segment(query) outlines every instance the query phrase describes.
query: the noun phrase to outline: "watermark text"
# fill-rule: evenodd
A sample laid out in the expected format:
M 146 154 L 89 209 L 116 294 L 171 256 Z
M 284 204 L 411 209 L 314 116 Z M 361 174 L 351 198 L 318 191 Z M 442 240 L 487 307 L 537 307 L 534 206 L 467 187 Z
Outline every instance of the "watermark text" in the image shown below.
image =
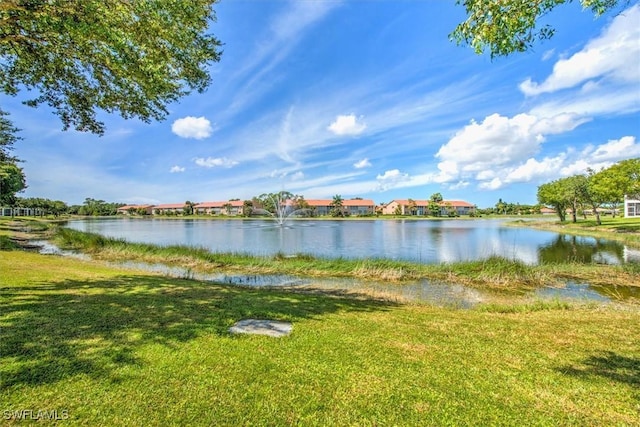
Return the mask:
M 46 420 L 54 421 L 65 420 L 69 419 L 69 411 L 65 409 L 59 410 L 57 409 L 49 410 L 19 409 L 14 409 L 10 410 L 3 410 L 2 415 L 4 420 L 29 420 L 48 421 Z

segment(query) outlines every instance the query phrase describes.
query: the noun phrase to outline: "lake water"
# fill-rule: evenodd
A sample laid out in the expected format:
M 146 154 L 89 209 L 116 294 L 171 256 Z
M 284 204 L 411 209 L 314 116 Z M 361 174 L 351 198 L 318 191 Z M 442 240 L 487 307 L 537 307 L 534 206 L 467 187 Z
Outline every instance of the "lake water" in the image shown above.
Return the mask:
M 481 260 L 496 255 L 533 264 L 550 261 L 559 262 L 573 261 L 618 264 L 629 262 L 640 262 L 640 251 L 630 249 L 619 243 L 602 239 L 564 235 L 553 232 L 506 226 L 504 220 L 479 219 L 475 220 L 355 220 L 343 221 L 321 220 L 289 220 L 284 227 L 278 227 L 273 220 L 219 220 L 115 218 L 74 220 L 66 224 L 69 228 L 127 240 L 162 245 L 185 245 L 205 248 L 213 252 L 246 253 L 256 255 L 270 255 L 281 253 L 286 255 L 305 254 L 328 258 L 381 258 L 431 263 Z

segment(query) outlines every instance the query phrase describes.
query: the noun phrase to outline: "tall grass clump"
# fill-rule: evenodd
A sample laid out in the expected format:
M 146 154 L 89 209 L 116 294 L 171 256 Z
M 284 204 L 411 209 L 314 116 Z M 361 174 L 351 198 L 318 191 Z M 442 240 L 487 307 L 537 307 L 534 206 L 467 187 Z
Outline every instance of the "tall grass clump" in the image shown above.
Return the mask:
M 528 265 L 520 261 L 498 256 L 492 256 L 484 260 L 449 264 L 448 267 L 452 276 L 459 279 L 466 284 L 473 284 L 482 283 L 507 289 L 510 288 L 530 288 L 543 286 L 555 282 L 555 279 L 546 273 L 546 270 L 536 266 Z
M 113 245 L 115 243 L 124 243 L 124 240 L 105 237 L 95 233 L 83 232 L 66 228 L 59 228 L 57 229 L 54 241 L 62 247 L 69 249 L 73 249 L 91 252 L 99 251 L 104 248 L 109 244 Z
M 3 235 L 0 235 L 0 250 L 8 251 L 9 250 L 14 250 L 19 248 L 19 246 L 7 236 Z

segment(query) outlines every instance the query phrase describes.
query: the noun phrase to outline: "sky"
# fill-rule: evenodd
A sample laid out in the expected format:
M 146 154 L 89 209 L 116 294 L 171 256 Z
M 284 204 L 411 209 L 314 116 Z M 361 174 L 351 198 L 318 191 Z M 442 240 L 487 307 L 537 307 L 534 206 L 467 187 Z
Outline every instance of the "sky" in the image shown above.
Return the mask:
M 429 199 L 435 192 L 450 200 L 465 200 L 482 208 L 494 206 L 499 199 L 512 203 L 535 204 L 538 185 L 552 180 L 609 166 L 621 160 L 640 156 L 640 5 L 633 1 L 597 19 L 576 2 L 559 7 L 543 19 L 556 28 L 556 35 L 530 51 L 492 60 L 488 54 L 478 55 L 469 47 L 457 45 L 447 37 L 465 17 L 464 8 L 453 1 L 383 0 L 223 0 L 215 6 L 217 21 L 211 23 L 210 31 L 224 43 L 221 61 L 210 66 L 212 84 L 206 92 L 192 94 L 169 106 L 167 119 L 149 124 L 100 113 L 108 129 L 103 137 L 62 128 L 61 122 L 47 107 L 31 108 L 20 104 L 26 98 L 1 96 L 0 103 L 25 139 L 16 144 L 14 152 L 21 159 L 28 186 L 20 197 L 41 197 L 79 205 L 87 198 L 130 204 L 153 204 L 248 199 L 266 192 L 289 191 L 309 199 L 363 197 L 379 204 L 398 199 Z

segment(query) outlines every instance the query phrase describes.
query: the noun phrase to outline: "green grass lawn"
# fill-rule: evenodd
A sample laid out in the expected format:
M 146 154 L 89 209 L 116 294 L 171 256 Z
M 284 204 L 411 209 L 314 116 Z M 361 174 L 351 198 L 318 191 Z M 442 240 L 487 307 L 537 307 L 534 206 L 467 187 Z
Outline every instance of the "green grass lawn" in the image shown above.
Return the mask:
M 162 277 L 132 270 L 113 269 L 97 263 L 17 251 L 0 251 L 0 407 L 3 424 L 22 423 L 5 418 L 17 411 L 57 411 L 70 417 L 62 424 L 120 426 L 153 425 L 638 425 L 640 418 L 640 314 L 637 306 L 574 306 L 566 304 L 539 304 L 512 311 L 493 308 L 462 310 L 381 301 L 337 294 L 301 293 L 236 287 Z M 264 318 L 293 321 L 293 333 L 287 337 L 233 336 L 226 331 L 235 321 L 245 318 Z

